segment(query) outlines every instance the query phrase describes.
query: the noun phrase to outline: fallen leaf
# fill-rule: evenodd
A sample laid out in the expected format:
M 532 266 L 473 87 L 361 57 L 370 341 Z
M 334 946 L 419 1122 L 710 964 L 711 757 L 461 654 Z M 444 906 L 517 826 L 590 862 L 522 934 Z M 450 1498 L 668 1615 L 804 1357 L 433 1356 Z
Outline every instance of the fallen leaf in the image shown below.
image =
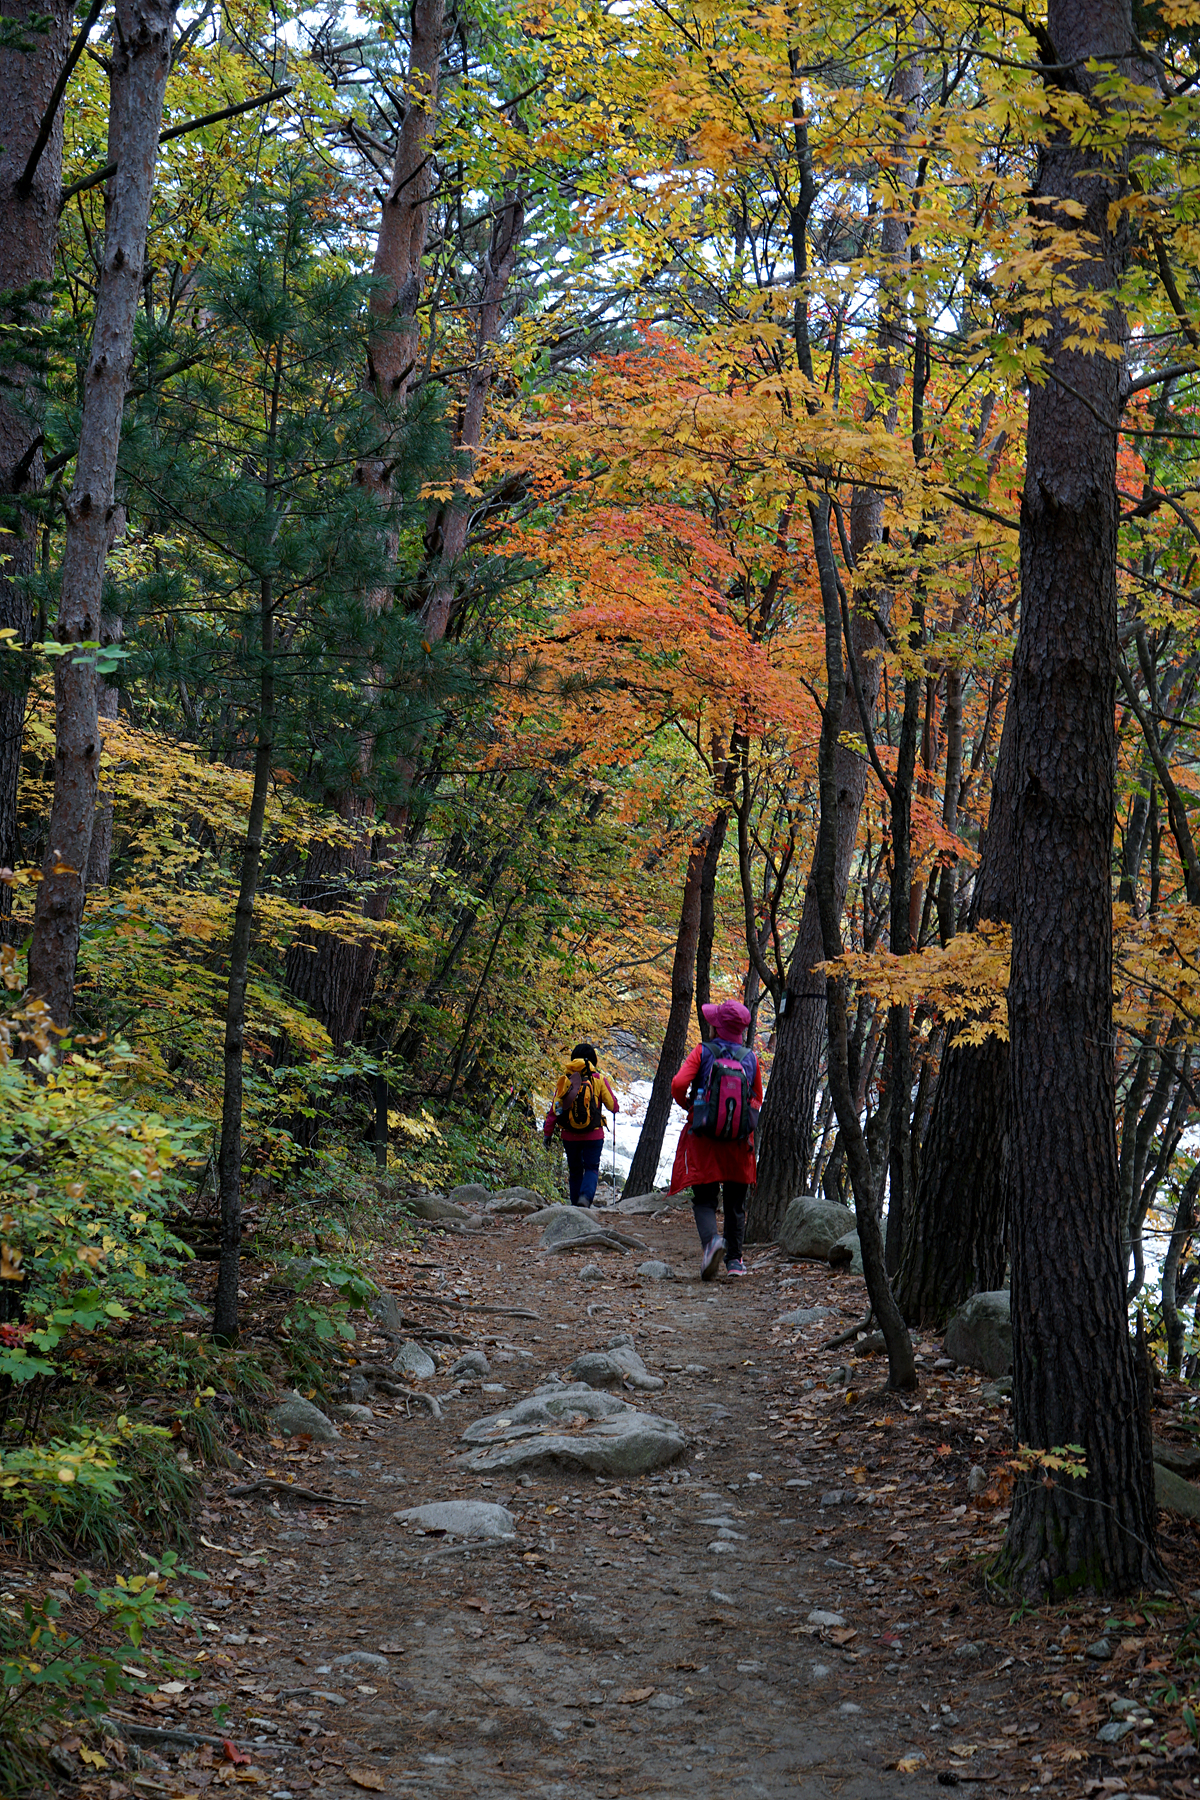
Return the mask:
M 830 1635 L 831 1641 L 836 1645 L 843 1645 L 853 1640 L 858 1635 L 857 1628 L 843 1627 L 832 1631 Z
M 898 1759 L 894 1766 L 897 1771 L 905 1773 L 912 1773 L 917 1771 L 925 1759 L 921 1754 L 915 1754 Z
M 389 1642 L 378 1645 L 378 1653 L 385 1655 L 401 1655 L 406 1653 L 408 1646 L 406 1645 L 392 1642 Z
M 383 1775 L 373 1769 L 359 1768 L 346 1768 L 345 1773 L 348 1780 L 358 1787 L 372 1791 L 383 1792 L 387 1784 Z
M 157 1692 L 171 1695 L 183 1693 L 187 1690 L 188 1684 L 182 1681 L 175 1680 L 159 1684 Z
M 363 1695 L 373 1696 L 377 1694 L 378 1690 L 376 1687 L 368 1685 L 357 1685 L 356 1691 Z
M 617 1697 L 618 1703 L 633 1705 L 641 1704 L 648 1700 L 656 1691 L 653 1685 L 641 1688 L 634 1688 L 627 1690 Z
M 490 1613 L 492 1609 L 491 1603 L 486 1598 L 475 1596 L 464 1598 L 460 1603 L 466 1607 L 484 1613 Z
M 253 1757 L 238 1750 L 232 1740 L 223 1740 L 222 1747 L 225 1758 L 229 1763 L 235 1766 L 250 1766 Z

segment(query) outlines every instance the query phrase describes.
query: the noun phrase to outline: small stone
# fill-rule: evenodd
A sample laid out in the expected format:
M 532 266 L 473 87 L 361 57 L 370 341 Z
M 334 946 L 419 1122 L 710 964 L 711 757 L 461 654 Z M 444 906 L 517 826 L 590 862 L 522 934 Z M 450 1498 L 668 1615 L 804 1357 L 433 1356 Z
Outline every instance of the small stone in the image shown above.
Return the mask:
M 278 1406 L 274 1407 L 269 1416 L 272 1427 L 283 1436 L 292 1437 L 308 1436 L 316 1442 L 329 1442 L 337 1438 L 338 1434 L 333 1423 L 323 1412 L 294 1390 L 287 1390 Z
M 847 1490 L 835 1489 L 822 1494 L 819 1504 L 821 1508 L 837 1506 L 843 1504 L 847 1496 Z
M 1100 1728 L 1097 1734 L 1097 1742 L 1110 1745 L 1118 1743 L 1126 1736 L 1135 1729 L 1134 1721 L 1113 1719 Z
M 638 1275 L 644 1278 L 656 1281 L 665 1281 L 674 1279 L 674 1273 L 669 1264 L 663 1261 L 651 1259 L 640 1265 L 637 1270 Z
M 373 1421 L 375 1415 L 371 1409 L 364 1405 L 349 1403 L 337 1404 L 333 1409 L 339 1417 L 351 1422 L 366 1423 Z
M 464 1373 L 470 1373 L 484 1376 L 490 1373 L 490 1365 L 486 1354 L 481 1350 L 469 1350 L 459 1357 L 451 1367 L 449 1372 L 452 1378 Z
M 603 1272 L 599 1264 L 592 1262 L 585 1265 L 579 1272 L 579 1279 L 588 1282 L 598 1282 L 604 1279 Z
M 433 1360 L 416 1340 L 409 1340 L 401 1345 L 393 1364 L 395 1370 L 416 1380 L 428 1380 L 436 1374 L 436 1366 Z
M 830 1667 L 822 1663 L 815 1663 L 811 1669 L 812 1679 L 820 1681 L 828 1678 L 831 1673 Z
M 966 1660 L 979 1660 L 987 1646 L 983 1642 L 965 1641 L 955 1647 L 954 1654 L 958 1658 Z
M 707 1548 L 710 1553 L 717 1554 L 730 1553 L 737 1549 L 737 1544 L 725 1539 L 718 1539 L 709 1543 Z
M 987 1485 L 987 1475 L 985 1469 L 980 1465 L 973 1465 L 969 1470 L 967 1487 L 970 1495 L 975 1496 L 983 1493 Z
M 515 1516 L 504 1507 L 494 1503 L 468 1500 L 459 1500 L 433 1503 L 397 1511 L 392 1517 L 428 1533 L 444 1532 L 463 1539 L 495 1538 L 510 1538 L 515 1532 Z
M 1098 1662 L 1111 1660 L 1113 1656 L 1112 1645 L 1107 1637 L 1103 1637 L 1085 1647 L 1084 1655 L 1089 1659 Z
M 840 1705 L 839 1710 L 843 1715 L 855 1715 L 860 1714 L 863 1710 L 861 1706 L 853 1702 L 845 1702 Z
M 492 1382 L 493 1383 L 482 1383 L 480 1391 L 485 1394 L 498 1395 L 502 1395 L 507 1391 L 504 1384 Z
M 736 1605 L 736 1602 L 732 1596 L 714 1587 L 708 1593 L 709 1599 L 719 1604 L 731 1606 Z
M 361 1667 L 370 1669 L 379 1674 L 389 1674 L 391 1666 L 386 1656 L 365 1650 L 354 1650 L 334 1657 L 330 1666 L 333 1669 Z
M 806 1622 L 822 1629 L 834 1629 L 843 1628 L 846 1622 L 844 1617 L 839 1613 L 816 1609 L 808 1613 Z
M 602 1351 L 585 1353 L 577 1357 L 570 1366 L 569 1373 L 573 1379 L 594 1388 L 620 1387 L 626 1383 L 640 1390 L 659 1390 L 665 1385 L 662 1378 L 649 1375 L 641 1358 L 632 1347 L 632 1340 L 627 1332 L 610 1342 Z
M 816 1323 L 826 1318 L 834 1316 L 833 1309 L 820 1306 L 808 1308 L 799 1308 L 781 1316 L 778 1322 L 782 1325 L 798 1327 Z

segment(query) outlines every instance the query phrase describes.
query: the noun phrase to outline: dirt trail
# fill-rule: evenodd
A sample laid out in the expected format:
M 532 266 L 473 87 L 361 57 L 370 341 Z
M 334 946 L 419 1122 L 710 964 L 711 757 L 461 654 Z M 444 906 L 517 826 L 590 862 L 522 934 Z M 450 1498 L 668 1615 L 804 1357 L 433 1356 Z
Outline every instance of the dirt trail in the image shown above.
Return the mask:
M 263 1792 L 282 1800 L 375 1791 L 388 1796 L 780 1795 L 865 1800 L 969 1782 L 975 1795 L 1086 1791 L 1062 1769 L 1054 1781 L 1041 1753 L 1062 1722 L 1045 1720 L 1045 1653 L 1009 1655 L 1006 1611 L 990 1607 L 987 1636 L 962 1632 L 967 1570 L 950 1566 L 984 1526 L 967 1514 L 967 1473 L 989 1433 L 964 1416 L 959 1443 L 942 1439 L 958 1408 L 946 1373 L 922 1389 L 951 1410 L 934 1424 L 879 1397 L 849 1406 L 829 1371 L 848 1354 L 818 1349 L 828 1331 L 863 1310 L 859 1279 L 753 1252 L 749 1279 L 700 1284 L 689 1210 L 623 1222 L 682 1276 L 671 1283 L 638 1278 L 639 1255 L 600 1254 L 602 1279 L 580 1278 L 592 1252 L 539 1253 L 536 1232 L 519 1219 L 458 1239 L 431 1237 L 424 1258 L 403 1260 L 406 1283 L 535 1311 L 533 1322 L 468 1313 L 461 1331 L 489 1357 L 492 1373 L 447 1401 L 442 1421 L 401 1401 L 368 1426 L 345 1426 L 338 1446 L 272 1450 L 276 1474 L 367 1502 L 361 1511 L 228 1496 L 238 1477 L 212 1479 L 202 1525 L 206 1566 L 226 1583 L 199 1603 L 210 1646 L 204 1677 L 183 1699 L 161 1696 L 159 1725 L 212 1733 L 211 1706 L 233 1696 L 225 1732 L 253 1755 Z M 625 1329 L 665 1390 L 629 1399 L 682 1423 L 693 1445 L 676 1467 L 622 1484 L 570 1473 L 494 1482 L 461 1471 L 459 1433 Z M 497 1500 L 517 1515 L 517 1542 L 466 1551 L 417 1534 L 394 1511 L 448 1497 Z M 213 1749 L 188 1748 L 167 1786 L 193 1794 L 234 1774 Z M 777 1325 L 785 1309 L 821 1304 L 836 1315 L 799 1332 Z M 876 1388 L 884 1374 L 879 1360 L 853 1368 Z M 1061 1664 L 1081 1663 L 1080 1646 L 1054 1647 Z M 444 1396 L 451 1382 L 442 1373 L 427 1387 Z M 895 1523 L 906 1492 L 913 1516 Z M 338 1662 L 359 1650 L 376 1661 Z

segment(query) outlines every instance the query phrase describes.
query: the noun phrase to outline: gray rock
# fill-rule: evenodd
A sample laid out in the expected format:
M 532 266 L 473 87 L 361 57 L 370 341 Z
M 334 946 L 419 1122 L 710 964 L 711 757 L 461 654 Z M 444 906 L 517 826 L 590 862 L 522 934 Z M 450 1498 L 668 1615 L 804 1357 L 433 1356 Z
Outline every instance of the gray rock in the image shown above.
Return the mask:
M 999 1405 L 1012 1394 L 1012 1377 L 1003 1377 L 991 1382 L 986 1382 L 982 1385 L 981 1396 L 986 1405 Z
M 1097 1734 L 1097 1741 L 1106 1745 L 1110 1745 L 1118 1743 L 1134 1730 L 1135 1726 L 1133 1720 L 1119 1720 L 1113 1719 L 1102 1726 Z
M 369 1394 L 369 1384 L 365 1376 L 356 1369 L 349 1373 L 340 1396 L 356 1404 L 364 1404 Z
M 575 1381 L 582 1382 L 593 1388 L 620 1387 L 626 1382 L 635 1388 L 644 1391 L 661 1390 L 665 1385 L 663 1379 L 649 1375 L 641 1358 L 634 1349 L 631 1336 L 623 1332 L 600 1351 L 583 1353 L 573 1361 L 568 1371 Z
M 777 1235 L 777 1241 L 786 1254 L 793 1257 L 827 1258 L 831 1246 L 844 1235 L 853 1218 L 846 1206 L 814 1196 L 799 1196 L 790 1202 Z
M 1200 1472 L 1200 1459 L 1195 1459 L 1195 1452 L 1172 1452 L 1156 1442 L 1153 1447 L 1153 1454 L 1156 1470 L 1180 1485 L 1172 1490 L 1180 1500 L 1187 1501 L 1181 1489 L 1191 1486 L 1186 1477 Z M 1174 1506 L 1174 1510 L 1185 1510 L 1185 1507 L 1168 1500 L 1159 1494 L 1159 1505 Z
M 431 1222 L 454 1222 L 465 1223 L 475 1215 L 439 1193 L 425 1193 L 409 1197 L 403 1204 L 406 1211 L 415 1216 Z
M 1084 1654 L 1088 1659 L 1098 1662 L 1111 1660 L 1113 1656 L 1113 1650 L 1110 1640 L 1106 1637 L 1102 1637 L 1085 1647 Z
M 647 1703 L 649 1709 L 665 1711 L 678 1709 L 686 1704 L 684 1697 L 670 1694 L 654 1694 Z
M 553 1209 L 547 1220 L 541 1236 L 542 1248 L 552 1248 L 576 1238 L 592 1234 L 600 1228 L 590 1209 L 566 1206 Z
M 470 1500 L 457 1500 L 432 1503 L 398 1511 L 392 1515 L 396 1520 L 410 1524 L 428 1533 L 443 1532 L 462 1539 L 500 1539 L 512 1537 L 515 1531 L 515 1516 L 504 1507 L 494 1503 Z
M 863 1274 L 863 1267 L 861 1249 L 857 1231 L 852 1230 L 837 1240 L 829 1249 L 828 1260 L 832 1267 L 849 1264 L 852 1274 Z
M 816 1323 L 826 1318 L 834 1316 L 834 1309 L 819 1306 L 808 1308 L 799 1308 L 781 1316 L 778 1322 L 783 1325 L 797 1327 Z
M 269 1414 L 270 1424 L 283 1436 L 296 1437 L 306 1435 L 318 1442 L 332 1441 L 339 1436 L 331 1420 L 313 1404 L 292 1389 L 284 1392 L 281 1402 Z
M 869 1333 L 857 1341 L 853 1348 L 856 1355 L 860 1356 L 880 1354 L 886 1350 L 886 1340 L 881 1332 Z
M 269 1286 L 295 1291 L 300 1291 L 307 1283 L 313 1269 L 313 1259 L 305 1257 L 284 1258 L 267 1280 Z
M 679 1204 L 680 1198 L 662 1190 L 655 1190 L 640 1195 L 623 1198 L 617 1202 L 615 1210 L 627 1215 L 646 1215 L 670 1208 L 675 1205 Z
M 837 1506 L 844 1504 L 848 1497 L 852 1497 L 852 1490 L 835 1489 L 822 1494 L 819 1503 L 821 1508 Z
M 603 1280 L 603 1272 L 599 1264 L 593 1262 L 585 1265 L 579 1272 L 579 1279 L 588 1282 L 597 1282 Z
M 967 1487 L 969 1495 L 975 1496 L 984 1492 L 987 1486 L 987 1477 L 986 1470 L 980 1465 L 974 1465 L 969 1470 Z
M 462 1433 L 462 1441 L 471 1447 L 460 1462 L 473 1472 L 526 1471 L 564 1466 L 617 1477 L 640 1475 L 675 1462 L 688 1446 L 688 1436 L 676 1422 L 640 1411 L 619 1397 L 581 1384 L 542 1389 L 500 1414 L 474 1422 Z
M 394 1295 L 385 1288 L 370 1302 L 370 1313 L 383 1332 L 401 1336 L 406 1329 L 402 1312 Z
M 360 1667 L 367 1668 L 379 1674 L 389 1674 L 391 1666 L 387 1656 L 360 1649 L 341 1654 L 333 1658 L 330 1665 L 331 1669 Z
M 452 1377 L 465 1373 L 469 1373 L 483 1376 L 491 1373 L 489 1361 L 482 1350 L 470 1350 L 461 1355 L 451 1367 L 449 1372 Z
M 674 1280 L 674 1272 L 667 1262 L 651 1259 L 638 1266 L 637 1274 L 645 1278 L 658 1281 Z
M 979 1660 L 987 1647 L 985 1643 L 977 1641 L 966 1641 L 954 1647 L 954 1656 L 964 1660 Z
M 363 1423 L 371 1422 L 375 1415 L 368 1406 L 354 1403 L 340 1403 L 334 1409 L 338 1416 L 349 1421 Z
M 844 1616 L 834 1612 L 816 1609 L 807 1614 L 806 1622 L 822 1629 L 832 1629 L 843 1628 L 846 1622 Z
M 401 1345 L 392 1367 L 398 1372 L 417 1380 L 428 1380 L 436 1374 L 436 1364 L 419 1343 L 413 1340 L 409 1340 Z
M 1200 1491 L 1190 1482 L 1156 1462 L 1154 1468 L 1155 1489 L 1156 1499 L 1160 1507 L 1193 1519 L 1200 1518 Z
M 1012 1367 L 1012 1333 L 1009 1291 L 1002 1289 L 977 1294 L 968 1299 L 950 1321 L 945 1336 L 946 1354 L 957 1362 L 976 1369 L 993 1378 L 1010 1374 Z
M 479 1184 L 465 1184 L 452 1189 L 448 1197 L 450 1203 L 470 1214 L 477 1214 L 488 1208 L 494 1196 L 491 1190 Z
M 544 1207 L 544 1198 L 529 1188 L 515 1187 L 500 1191 L 488 1200 L 486 1209 L 489 1214 L 501 1216 L 521 1216 L 535 1213 Z

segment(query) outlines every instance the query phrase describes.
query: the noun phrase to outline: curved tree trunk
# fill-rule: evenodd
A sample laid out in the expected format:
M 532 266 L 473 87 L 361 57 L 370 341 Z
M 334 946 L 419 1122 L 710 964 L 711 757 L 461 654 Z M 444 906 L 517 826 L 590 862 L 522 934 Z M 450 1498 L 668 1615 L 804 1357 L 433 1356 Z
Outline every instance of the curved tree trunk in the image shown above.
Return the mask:
M 671 1082 L 684 1060 L 690 1036 L 696 955 L 700 929 L 701 889 L 705 859 L 713 828 L 708 826 L 694 839 L 688 863 L 672 975 L 672 1000 L 661 1052 L 643 1125 L 622 1194 L 636 1195 L 653 1189 L 672 1101 Z
M 1080 1444 L 1088 1467 L 1085 1479 L 1045 1482 L 1037 1470 L 1018 1480 L 999 1573 L 1016 1591 L 1031 1596 L 1062 1595 L 1082 1586 L 1124 1593 L 1160 1583 L 1150 1431 L 1142 1406 L 1128 1326 L 1121 1261 L 1112 1004 L 1112 863 L 1115 751 L 1114 697 L 1118 670 L 1116 429 L 1121 407 L 1122 359 L 1068 347 L 1073 324 L 1053 313 L 1046 348 L 1048 378 L 1030 391 L 1026 474 L 1021 504 L 1021 621 L 1010 702 L 1016 764 L 1015 869 L 1012 966 L 1009 985 L 1011 1142 L 1005 1177 L 1013 1230 L 1012 1293 L 1015 1435 L 1036 1451 Z M 1120 178 L 1095 175 L 1096 157 L 1060 129 L 1041 154 L 1037 185 L 1049 232 L 1083 231 L 1082 262 L 1064 278 L 1112 295 L 1128 254 L 1108 215 Z M 1124 74 L 1133 45 L 1128 1 L 1050 0 L 1047 22 L 1055 53 L 1085 90 L 1096 78 L 1085 73 L 1087 58 L 1117 58 Z M 1122 343 L 1125 322 L 1113 303 L 1106 323 L 1112 345 Z M 1079 203 L 1082 227 L 1054 209 L 1058 196 Z

